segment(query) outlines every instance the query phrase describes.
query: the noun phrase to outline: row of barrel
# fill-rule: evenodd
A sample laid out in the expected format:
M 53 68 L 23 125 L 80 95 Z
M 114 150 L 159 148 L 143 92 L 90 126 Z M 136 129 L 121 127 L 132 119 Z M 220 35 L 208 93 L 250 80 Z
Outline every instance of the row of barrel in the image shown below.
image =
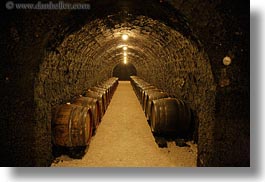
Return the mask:
M 192 123 L 192 116 L 191 110 L 185 102 L 172 96 L 160 89 L 151 84 L 136 76 L 131 76 L 130 78 L 131 84 L 135 92 L 138 99 L 142 106 L 144 112 L 149 124 L 150 124 L 151 130 L 154 134 L 158 134 L 185 137 L 190 131 Z
M 103 116 L 106 111 L 112 97 L 118 85 L 118 78 L 112 77 L 106 81 L 85 91 L 83 94 L 73 99 L 72 102 L 60 105 L 53 109 L 52 118 L 52 138 L 54 146 L 63 147 L 83 147 L 88 146 L 91 140 L 92 135 L 94 135 L 100 123 Z

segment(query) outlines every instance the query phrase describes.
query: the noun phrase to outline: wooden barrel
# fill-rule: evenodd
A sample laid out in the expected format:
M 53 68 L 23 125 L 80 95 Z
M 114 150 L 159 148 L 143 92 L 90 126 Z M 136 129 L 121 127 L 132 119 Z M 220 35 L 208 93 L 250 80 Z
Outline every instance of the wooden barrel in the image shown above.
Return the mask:
M 138 76 L 130 76 L 130 79 L 133 80 L 138 78 Z
M 151 111 L 151 107 L 152 101 L 158 99 L 162 98 L 166 98 L 169 97 L 168 93 L 159 91 L 150 91 L 147 96 L 145 102 L 144 111 L 148 121 L 150 119 Z
M 178 136 L 183 136 L 185 137 L 188 133 L 192 123 L 191 120 L 191 111 L 189 107 L 182 101 L 175 98 L 161 98 L 163 99 L 153 100 L 152 103 L 151 110 L 150 123 L 152 132 L 162 134 L 166 134 Z
M 141 97 L 143 101 L 145 96 L 146 96 L 146 92 L 148 92 L 150 90 L 156 90 L 161 91 L 163 90 L 159 89 L 156 87 L 152 85 L 152 86 L 147 87 L 143 88 L 141 92 Z
M 111 78 L 105 82 L 102 84 L 100 84 L 104 87 L 109 89 L 110 93 L 110 97 L 111 99 L 117 87 L 118 83 L 118 79 L 116 78 Z
M 140 84 L 146 83 L 148 83 L 143 80 L 139 78 L 136 79 L 131 79 L 131 83 L 133 87 L 135 87 Z
M 136 87 L 136 94 L 139 100 L 141 100 L 141 94 L 142 90 L 152 87 L 154 87 L 154 86 L 148 83 L 145 83 L 141 84 L 137 84 Z
M 98 126 L 100 122 L 101 115 L 100 111 L 101 112 L 99 103 L 97 99 L 89 97 L 79 97 L 75 99 L 72 104 L 74 104 L 82 106 L 91 108 L 92 115 L 93 127 L 94 130 L 97 129 Z
M 154 87 L 150 87 L 146 88 L 142 91 L 141 98 L 141 102 L 143 109 L 144 111 L 145 109 L 146 105 L 145 101 L 146 102 L 148 94 L 152 93 L 150 92 L 158 91 L 162 92 L 162 90 L 157 88 L 153 86 Z
M 105 112 L 105 102 L 104 97 L 102 93 L 90 90 L 87 90 L 84 94 L 84 96 L 94 98 L 98 100 L 100 108 L 100 119 L 102 118 Z
M 87 90 L 89 90 L 100 93 L 102 94 L 104 105 L 104 114 L 107 108 L 108 104 L 109 101 L 108 100 L 107 90 L 103 88 L 95 87 L 91 87 L 91 88 Z
M 98 89 L 106 93 L 106 97 L 109 104 L 110 102 L 112 92 L 111 85 L 105 84 L 103 83 L 98 85 L 94 87 L 92 87 Z
M 144 91 L 151 89 L 158 89 L 153 85 L 146 85 L 148 86 L 141 87 L 139 91 L 140 92 L 139 96 L 140 98 L 140 102 L 143 103 L 143 97 Z
M 137 96 L 137 92 L 139 88 L 142 84 L 147 84 L 147 82 L 146 82 L 141 79 L 137 78 L 138 79 L 131 79 L 131 84 L 133 88 L 133 89 L 136 93 Z
M 58 106 L 55 110 L 54 109 L 52 120 L 52 136 L 53 142 L 56 146 L 69 147 L 76 147 L 87 146 L 90 142 L 92 134 L 92 114 L 90 108 L 71 104 L 66 104 Z
M 111 83 L 113 85 L 114 91 L 115 91 L 118 85 L 118 78 L 116 77 L 111 77 L 107 82 L 107 83 Z

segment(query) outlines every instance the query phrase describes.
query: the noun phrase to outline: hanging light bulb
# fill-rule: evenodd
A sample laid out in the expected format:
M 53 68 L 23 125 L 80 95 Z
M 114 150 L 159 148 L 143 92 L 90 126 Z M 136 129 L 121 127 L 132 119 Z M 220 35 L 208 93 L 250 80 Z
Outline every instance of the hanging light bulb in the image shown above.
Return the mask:
M 126 58 L 127 54 L 125 51 L 123 54 Z
M 124 41 L 128 40 L 128 35 L 127 34 L 123 34 L 122 37 L 122 38 Z

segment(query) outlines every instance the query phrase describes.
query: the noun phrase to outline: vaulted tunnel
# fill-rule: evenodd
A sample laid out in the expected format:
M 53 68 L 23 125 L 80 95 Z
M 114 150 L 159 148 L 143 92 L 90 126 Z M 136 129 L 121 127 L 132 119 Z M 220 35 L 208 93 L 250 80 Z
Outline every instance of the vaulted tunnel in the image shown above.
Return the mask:
M 96 85 L 114 75 L 114 67 L 124 62 L 124 47 L 126 47 L 127 62 L 135 67 L 138 76 L 170 94 L 185 101 L 191 108 L 195 115 L 198 133 L 198 166 L 248 165 L 249 159 L 249 151 L 246 147 L 239 160 L 229 161 L 240 152 L 237 147 L 231 152 L 223 152 L 218 149 L 226 142 L 232 143 L 237 139 L 233 136 L 230 142 L 227 138 L 230 134 L 225 131 L 218 131 L 218 118 L 226 122 L 220 125 L 226 127 L 232 125 L 225 121 L 232 120 L 239 121 L 237 126 L 233 125 L 234 129 L 239 128 L 243 129 L 246 133 L 240 134 L 242 145 L 248 146 L 248 114 L 243 116 L 225 115 L 230 108 L 219 106 L 224 102 L 231 103 L 234 95 L 240 93 L 239 98 L 243 97 L 240 111 L 248 110 L 248 83 L 239 82 L 248 72 L 244 65 L 248 65 L 248 60 L 244 60 L 242 65 L 235 63 L 228 69 L 222 65 L 222 58 L 229 53 L 236 60 L 244 56 L 236 56 L 238 50 L 243 50 L 243 54 L 249 53 L 244 44 L 240 45 L 230 45 L 225 38 L 229 39 L 229 35 L 220 36 L 224 32 L 216 29 L 223 26 L 226 20 L 216 7 L 221 6 L 228 8 L 226 4 L 206 2 L 194 0 L 193 4 L 173 2 L 155 1 L 150 2 L 144 1 L 91 1 L 91 10 L 82 12 L 55 12 L 51 15 L 38 12 L 25 12 L 26 18 L 22 20 L 22 27 L 14 20 L 6 25 L 9 38 L 5 41 L 9 46 L 6 60 L 3 64 L 4 87 L 8 90 L 20 89 L 21 96 L 14 96 L 13 100 L 28 100 L 19 106 L 30 105 L 23 112 L 28 117 L 19 119 L 26 122 L 24 126 L 19 125 L 13 129 L 13 121 L 9 126 L 15 134 L 23 138 L 22 143 L 11 145 L 6 144 L 11 151 L 20 148 L 6 165 L 31 166 L 49 166 L 52 159 L 51 130 L 51 109 L 57 105 L 71 101 L 76 95 L 80 95 L 88 88 Z M 222 88 L 219 84 L 222 79 L 219 75 L 225 69 L 230 75 L 232 84 Z M 204 28 L 213 22 L 219 25 L 206 29 L 217 33 L 212 37 L 206 34 Z M 244 42 L 247 34 L 239 21 L 242 28 L 238 43 Z M 219 50 L 212 39 L 219 39 L 220 44 L 229 46 Z M 26 152 L 21 160 L 21 151 L 28 151 L 32 151 L 34 157 L 29 157 Z M 198 13 L 202 15 L 200 19 L 195 18 L 191 9 L 196 9 Z M 232 75 L 240 67 L 243 72 L 238 75 Z M 7 95 L 2 102 L 7 102 L 11 95 Z M 15 12 L 11 18 L 17 17 L 21 12 Z M 11 70 L 18 70 L 17 74 L 12 76 Z M 128 40 L 121 39 L 124 34 L 128 35 Z M 20 70 L 27 70 L 20 78 Z M 234 27 L 229 27 L 231 32 L 237 32 Z M 12 119 L 9 114 L 5 114 L 6 118 Z M 225 158 L 223 154 L 229 153 L 229 157 Z M 219 157 L 218 153 L 222 153 L 222 160 Z M 53 20 L 48 18 L 57 15 Z M 33 16 L 36 20 L 28 20 Z M 41 20 L 38 25 L 34 21 Z M 30 130 L 31 134 L 24 136 Z M 17 49 L 18 53 L 11 52 Z M 18 65 L 11 68 L 14 63 Z M 22 64 L 17 64 L 20 59 Z M 18 84 L 17 88 L 11 87 Z M 19 118 L 18 114 L 13 118 Z M 12 109 L 7 106 L 6 110 Z M 208 11 L 204 12 L 206 6 Z M 244 158 L 243 162 L 238 161 Z M 201 22 L 196 24 L 196 20 Z
M 166 91 L 170 94 L 182 99 L 189 103 L 194 111 L 198 113 L 200 123 L 212 123 L 215 96 L 215 86 L 209 60 L 204 52 L 198 48 L 195 42 L 187 38 L 180 32 L 156 20 L 143 16 L 137 16 L 124 22 L 118 22 L 114 15 L 106 20 L 98 19 L 91 21 L 83 26 L 81 29 L 65 37 L 63 41 L 56 47 L 56 51 L 51 51 L 47 52 L 40 67 L 38 80 L 35 84 L 35 100 L 37 100 L 37 108 L 46 112 L 42 112 L 44 117 L 48 117 L 45 123 L 49 123 L 51 115 L 50 113 L 51 107 L 62 102 L 66 102 L 89 87 L 95 85 L 99 81 L 106 79 L 111 76 L 112 70 L 115 65 L 123 61 L 123 48 L 126 44 L 128 55 L 128 61 L 136 66 L 139 76 L 160 88 Z M 121 38 L 123 34 L 129 35 L 129 39 L 125 42 Z M 106 27 L 109 21 L 116 26 L 113 27 Z M 212 135 L 210 127 L 206 135 Z M 200 112 L 199 108 L 204 108 Z M 146 25 L 143 28 L 142 24 Z

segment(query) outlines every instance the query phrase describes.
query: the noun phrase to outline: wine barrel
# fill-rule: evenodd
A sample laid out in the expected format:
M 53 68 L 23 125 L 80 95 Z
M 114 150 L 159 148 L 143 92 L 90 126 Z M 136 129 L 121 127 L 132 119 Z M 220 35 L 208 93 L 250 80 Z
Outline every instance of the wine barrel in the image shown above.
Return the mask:
M 116 77 L 111 77 L 107 82 L 107 83 L 111 83 L 114 87 L 114 91 L 115 91 L 118 85 L 118 78 Z
M 107 108 L 108 104 L 109 101 L 108 100 L 107 90 L 102 88 L 97 87 L 93 87 L 89 89 L 87 89 L 95 92 L 101 93 L 103 97 L 104 107 L 104 114 Z
M 137 78 L 139 79 L 131 79 L 131 84 L 133 88 L 133 89 L 136 93 L 137 95 L 137 91 L 141 85 L 145 84 L 149 84 L 147 82 L 143 81 L 144 80 Z
M 72 104 L 74 104 L 82 106 L 91 108 L 92 116 L 93 126 L 93 130 L 96 130 L 100 122 L 100 118 L 101 114 L 100 112 L 101 112 L 99 103 L 97 99 L 89 97 L 79 97 L 75 99 Z
M 153 88 L 154 86 L 148 83 L 143 83 L 145 84 L 140 84 L 136 85 L 136 94 L 139 100 L 141 100 L 141 94 L 142 90 L 144 90 L 148 88 L 152 88 L 151 87 Z
M 106 85 L 110 87 L 110 91 L 111 93 L 110 97 L 112 97 L 118 85 L 118 78 L 114 77 L 111 78 L 104 83 Z
M 102 93 L 90 90 L 87 90 L 84 94 L 84 96 L 94 98 L 98 100 L 100 108 L 100 119 L 102 118 L 105 112 L 105 101 Z
M 145 101 L 146 102 L 148 94 L 153 93 L 151 92 L 157 91 L 162 92 L 162 90 L 155 87 L 150 87 L 146 88 L 143 90 L 141 96 L 142 94 L 141 98 L 141 102 L 143 109 L 144 111 L 146 106 L 146 105 Z
M 162 98 L 166 98 L 169 97 L 168 93 L 159 91 L 150 91 L 148 94 L 144 103 L 145 104 L 144 107 L 144 111 L 148 121 L 150 119 L 151 111 L 151 107 L 152 101 L 158 99 Z
M 136 79 L 131 79 L 132 86 L 133 84 L 134 86 L 138 84 L 145 83 L 147 83 L 145 81 L 139 78 L 134 78 Z
M 65 104 L 57 107 L 53 113 L 52 122 L 52 136 L 53 142 L 56 146 L 67 147 L 76 147 L 87 146 L 90 142 L 92 134 L 92 116 L 91 109 L 89 108 L 71 104 Z
M 112 94 L 111 85 L 105 84 L 101 83 L 103 84 L 100 84 L 92 88 L 98 89 L 106 93 L 106 97 L 109 104 L 110 103 L 111 95 Z
M 138 76 L 130 76 L 130 79 L 133 80 L 138 78 Z
M 143 95 L 145 90 L 154 89 L 158 89 L 153 85 L 149 85 L 141 87 L 139 91 L 140 93 L 139 94 L 140 102 L 143 103 L 142 100 L 143 102 Z
M 188 133 L 191 126 L 191 117 L 191 111 L 189 107 L 181 100 L 174 98 L 161 98 L 163 99 L 153 100 L 152 103 L 151 110 L 150 123 L 152 132 L 162 134 L 166 134 L 178 136 L 186 136 Z

